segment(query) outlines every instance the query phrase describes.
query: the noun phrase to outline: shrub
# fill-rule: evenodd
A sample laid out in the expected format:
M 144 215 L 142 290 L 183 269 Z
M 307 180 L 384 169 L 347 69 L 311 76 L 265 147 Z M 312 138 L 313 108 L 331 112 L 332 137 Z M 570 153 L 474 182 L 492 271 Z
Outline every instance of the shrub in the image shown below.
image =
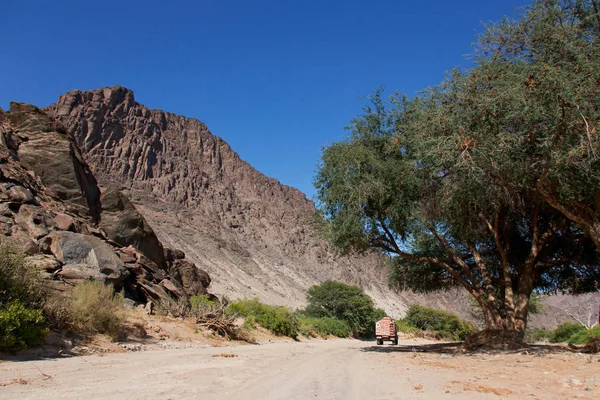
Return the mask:
M 45 326 L 45 322 L 42 310 L 30 309 L 26 308 L 19 300 L 15 300 L 0 307 L 0 351 L 15 351 L 23 349 L 29 346 L 41 344 L 49 331 Z
M 196 296 L 191 296 L 189 300 L 190 306 L 195 309 L 212 308 L 216 307 L 218 302 L 214 302 L 216 301 L 210 299 L 209 296 L 205 295 L 194 295 Z
M 417 336 L 421 334 L 422 330 L 416 327 L 409 322 L 404 319 L 396 320 L 396 324 L 398 332 L 408 335 L 415 336 Z
M 600 340 L 600 324 L 591 329 L 587 329 L 583 327 L 585 329 L 579 331 L 575 333 L 569 338 L 568 343 L 572 345 L 583 345 L 593 341 L 594 340 Z
M 257 325 L 256 324 L 256 320 L 254 316 L 252 315 L 247 315 L 244 320 L 243 327 L 247 329 L 255 329 Z
M 556 328 L 552 334 L 550 338 L 550 343 L 565 343 L 570 341 L 571 337 L 580 332 L 587 329 L 583 326 L 581 324 L 567 321 Z
M 113 287 L 96 281 L 87 281 L 76 286 L 73 295 L 69 308 L 72 326 L 77 331 L 88 334 L 96 334 L 94 333 L 106 334 L 114 340 L 118 339 L 124 332 L 125 312 L 123 305 L 123 298 L 119 295 L 115 295 Z
M 7 304 L 17 300 L 25 306 L 34 308 L 40 307 L 44 297 L 44 288 L 37 269 L 27 264 L 24 258 L 24 254 L 16 248 L 6 243 L 0 244 L 0 304 Z
M 297 338 L 297 327 L 296 322 L 288 309 L 284 307 L 268 305 L 261 302 L 256 298 L 250 300 L 246 299 L 242 300 L 236 300 L 227 306 L 227 312 L 232 315 L 240 315 L 246 317 L 252 316 L 258 324 L 269 330 L 276 335 L 288 336 L 293 338 Z
M 335 318 L 323 317 L 325 318 L 318 318 L 302 316 L 298 316 L 298 327 L 299 331 L 303 336 L 310 337 L 322 336 L 320 337 L 334 336 L 342 338 L 347 338 L 350 334 L 350 328 L 346 322 Z
M 307 298 L 308 304 L 305 310 L 307 316 L 320 318 L 325 317 L 338 319 L 346 322 L 355 336 L 370 337 L 374 336 L 375 322 L 385 316 L 385 312 L 381 309 L 375 308 L 372 300 L 361 288 L 335 281 L 327 281 L 319 285 L 314 285 L 309 289 Z
M 405 319 L 407 323 L 424 331 L 428 330 L 434 332 L 439 338 L 443 338 L 455 340 L 464 340 L 466 336 L 472 332 L 472 326 L 459 318 L 458 316 L 452 313 L 418 305 L 411 305 L 408 310 Z
M 553 333 L 553 331 L 540 328 L 535 328 L 531 329 L 527 329 L 525 333 L 525 343 L 533 343 L 543 341 L 549 341 Z

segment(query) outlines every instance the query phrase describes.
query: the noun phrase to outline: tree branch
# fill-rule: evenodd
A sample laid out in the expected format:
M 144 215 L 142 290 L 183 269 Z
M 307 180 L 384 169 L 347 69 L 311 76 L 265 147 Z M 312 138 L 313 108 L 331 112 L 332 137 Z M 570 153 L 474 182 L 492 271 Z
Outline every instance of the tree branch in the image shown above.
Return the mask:
M 474 287 L 478 284 L 469 267 L 464 261 L 456 252 L 447 242 L 444 237 L 441 236 L 433 226 L 428 226 L 427 229 L 433 234 L 453 260 L 458 265 Z

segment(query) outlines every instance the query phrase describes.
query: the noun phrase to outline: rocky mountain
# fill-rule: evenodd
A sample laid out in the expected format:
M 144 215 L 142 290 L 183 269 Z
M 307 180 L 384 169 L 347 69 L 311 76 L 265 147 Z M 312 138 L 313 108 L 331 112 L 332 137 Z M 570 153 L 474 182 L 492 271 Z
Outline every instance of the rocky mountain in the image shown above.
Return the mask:
M 57 103 L 45 109 L 63 124 L 76 141 L 102 187 L 121 189 L 131 198 L 164 244 L 184 250 L 188 258 L 213 277 L 211 291 L 231 297 L 257 296 L 266 302 L 296 307 L 304 305 L 307 287 L 328 279 L 334 279 L 361 286 L 388 312 L 398 315 L 405 309 L 406 300 L 387 289 L 387 273 L 380 265 L 381 258 L 374 254 L 364 256 L 338 257 L 310 228 L 308 221 L 315 212 L 314 204 L 299 191 L 262 174 L 240 158 L 225 141 L 211 133 L 203 122 L 158 110 L 151 110 L 136 101 L 131 90 L 119 86 L 90 91 L 74 91 L 61 96 Z
M 72 137 L 60 123 L 37 107 L 20 103 L 12 103 L 8 113 L 0 109 L 0 244 L 24 250 L 27 263 L 40 270 L 42 275 L 58 293 L 66 293 L 78 282 L 91 279 L 112 283 L 118 289 L 122 288 L 130 299 L 143 303 L 153 300 L 207 293 L 206 289 L 210 283 L 209 275 L 186 259 L 182 251 L 165 248 L 144 218 L 123 194 L 113 189 L 101 191 L 93 174 Z

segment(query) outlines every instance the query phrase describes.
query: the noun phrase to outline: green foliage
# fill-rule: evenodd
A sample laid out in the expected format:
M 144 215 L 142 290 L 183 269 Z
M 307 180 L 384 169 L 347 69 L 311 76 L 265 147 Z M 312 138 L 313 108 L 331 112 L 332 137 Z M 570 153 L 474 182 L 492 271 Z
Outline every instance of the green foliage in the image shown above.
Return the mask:
M 325 317 L 338 319 L 346 322 L 355 336 L 370 337 L 374 335 L 374 328 L 375 322 L 385 316 L 385 312 L 381 309 L 375 308 L 372 299 L 360 288 L 335 281 L 327 281 L 319 285 L 314 285 L 309 289 L 307 299 L 308 305 L 305 310 L 306 316 L 321 318 Z
M 214 301 L 210 299 L 208 295 L 194 295 L 196 296 L 191 296 L 189 299 L 190 306 L 195 309 L 206 308 L 216 307 L 217 303 Z
M 0 304 L 5 304 L 17 301 L 28 307 L 39 307 L 43 301 L 44 297 L 44 289 L 37 270 L 33 266 L 27 265 L 24 258 L 24 254 L 15 247 L 3 242 L 0 245 Z
M 277 335 L 281 335 L 296 338 L 298 333 L 296 322 L 288 308 L 269 305 L 265 304 L 255 298 L 253 299 L 246 299 L 233 301 L 227 306 L 226 311 L 231 315 L 240 315 L 246 317 L 251 317 L 260 325 Z
M 74 290 L 69 309 L 71 323 L 71 327 L 75 330 L 87 334 L 94 334 L 98 333 L 107 335 L 114 340 L 118 339 L 124 332 L 124 327 L 125 317 L 122 296 L 115 294 L 112 285 L 106 285 L 97 281 L 87 281 L 76 286 Z
M 525 339 L 525 343 L 534 343 L 542 341 L 549 341 L 553 333 L 553 331 L 541 328 L 534 328 L 526 330 Z
M 595 339 L 600 339 L 600 326 L 596 326 L 591 329 L 584 329 L 579 331 L 575 333 L 569 338 L 568 343 L 575 345 L 583 345 L 588 343 Z
M 257 325 L 256 324 L 256 318 L 252 315 L 247 315 L 244 320 L 243 327 L 247 329 L 255 329 Z
M 562 324 L 555 329 L 550 337 L 550 343 L 564 343 L 569 342 L 571 338 L 581 332 L 587 330 L 582 324 L 567 321 Z
M 347 338 L 350 334 L 350 328 L 346 322 L 335 318 L 326 317 L 318 318 L 313 317 L 299 316 L 298 319 L 298 327 L 300 334 L 306 337 L 314 337 L 319 336 L 321 337 L 334 336 L 342 338 Z
M 463 321 L 456 315 L 452 313 L 418 305 L 411 305 L 408 310 L 404 319 L 404 323 L 425 331 L 432 331 L 441 338 L 457 340 L 461 340 L 465 339 L 467 335 L 471 333 L 473 329 L 471 325 Z
M 380 89 L 373 94 L 361 115 L 351 122 L 347 139 L 323 149 L 315 181 L 324 234 L 343 252 L 376 249 L 389 256 L 394 284 L 420 291 L 432 291 L 460 284 L 478 299 L 490 329 L 506 328 L 524 333 L 529 296 L 536 290 L 591 291 L 600 277 L 600 235 L 593 222 L 600 219 L 597 199 L 600 194 L 600 137 L 596 130 L 600 120 L 598 68 L 600 61 L 600 19 L 591 2 L 584 0 L 537 0 L 517 19 L 504 19 L 488 27 L 475 46 L 475 61 L 471 70 L 451 70 L 444 81 L 413 99 L 396 94 L 385 100 Z
M 397 331 L 406 335 L 417 336 L 421 334 L 422 330 L 413 325 L 405 319 L 399 319 L 401 320 L 396 320 Z
M 30 309 L 25 307 L 19 300 L 14 300 L 0 306 L 0 351 L 15 351 L 23 349 L 30 346 L 42 344 L 49 330 L 45 326 L 45 321 L 41 310 Z

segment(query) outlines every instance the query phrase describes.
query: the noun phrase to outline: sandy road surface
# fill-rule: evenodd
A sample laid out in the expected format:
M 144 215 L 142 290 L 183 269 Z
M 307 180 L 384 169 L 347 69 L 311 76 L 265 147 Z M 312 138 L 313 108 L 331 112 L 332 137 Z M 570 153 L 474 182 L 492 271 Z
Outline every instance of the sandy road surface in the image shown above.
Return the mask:
M 4 361 L 0 363 L 0 399 L 38 399 L 42 398 L 81 399 L 250 399 L 396 399 L 535 399 L 600 398 L 600 357 L 569 354 L 531 355 L 448 355 L 437 352 L 417 353 L 405 345 L 377 347 L 373 343 L 350 340 L 313 340 L 300 343 L 281 342 L 258 345 L 162 350 L 28 361 Z

